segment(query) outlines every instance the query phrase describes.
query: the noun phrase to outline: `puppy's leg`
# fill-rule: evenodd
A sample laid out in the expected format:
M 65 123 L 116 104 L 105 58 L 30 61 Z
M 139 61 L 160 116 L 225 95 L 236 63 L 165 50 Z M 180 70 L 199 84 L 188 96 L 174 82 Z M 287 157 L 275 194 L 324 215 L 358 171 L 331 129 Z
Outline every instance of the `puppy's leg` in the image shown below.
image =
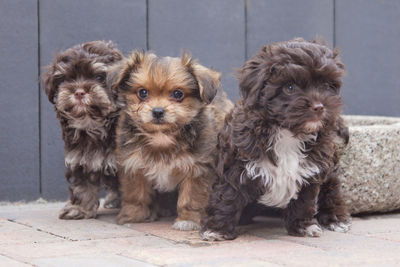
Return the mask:
M 154 210 L 149 209 L 152 202 L 155 192 L 150 183 L 141 173 L 136 173 L 133 175 L 126 175 L 121 177 L 120 181 L 121 185 L 122 201 L 122 206 L 117 218 L 117 223 L 120 224 L 140 222 L 144 222 L 153 221 L 157 218 Z
M 328 175 L 328 179 L 321 187 L 318 199 L 319 210 L 317 216 L 319 223 L 324 227 L 332 231 L 342 232 L 346 232 L 350 229 L 351 223 L 351 219 L 350 215 L 347 211 L 341 192 L 340 181 L 338 177 L 337 169 Z
M 230 184 L 224 181 L 223 183 L 214 185 L 206 211 L 206 216 L 202 225 L 200 235 L 203 240 L 215 241 L 226 240 L 231 240 L 236 238 L 237 234 L 235 231 L 235 227 L 238 223 L 242 212 L 244 208 L 249 202 L 248 194 L 245 188 L 236 189 Z
M 320 185 L 318 184 L 309 184 L 302 188 L 298 195 L 297 199 L 292 199 L 284 211 L 285 226 L 287 230 L 290 235 L 299 236 L 304 236 L 317 237 L 321 236 L 323 231 L 317 221 L 314 217 L 317 212 L 317 202 Z
M 112 175 L 108 175 L 103 177 L 103 183 L 105 186 L 106 191 L 106 195 L 104 203 L 104 207 L 109 209 L 116 208 L 120 208 L 121 204 L 121 201 L 119 189 L 119 185 L 118 178 Z
M 73 173 L 69 170 L 67 170 L 66 175 L 67 179 L 70 183 L 69 190 L 69 199 L 67 203 L 61 211 L 60 210 L 59 217 L 61 219 L 85 219 L 92 218 L 96 217 L 98 207 L 99 207 L 98 195 L 100 191 L 100 184 L 98 174 L 94 173 L 90 173 L 86 174 L 81 171 L 76 171 Z
M 200 222 L 202 217 L 204 216 L 205 210 L 208 200 L 210 186 L 207 181 L 205 177 L 189 177 L 184 179 L 180 185 L 179 192 L 177 207 L 178 216 L 173 225 L 173 228 L 179 230 L 196 230 L 200 229 Z

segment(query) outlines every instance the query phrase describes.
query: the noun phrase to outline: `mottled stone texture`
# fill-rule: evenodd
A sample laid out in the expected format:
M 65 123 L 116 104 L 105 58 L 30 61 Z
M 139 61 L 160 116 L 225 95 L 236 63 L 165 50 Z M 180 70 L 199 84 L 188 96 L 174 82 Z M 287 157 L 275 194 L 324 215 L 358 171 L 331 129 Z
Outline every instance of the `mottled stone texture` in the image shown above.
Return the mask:
M 345 116 L 345 119 L 350 129 L 350 143 L 342 153 L 341 158 L 341 173 L 342 187 L 347 204 L 351 214 L 377 212 L 385 212 L 400 209 L 400 118 L 357 116 Z

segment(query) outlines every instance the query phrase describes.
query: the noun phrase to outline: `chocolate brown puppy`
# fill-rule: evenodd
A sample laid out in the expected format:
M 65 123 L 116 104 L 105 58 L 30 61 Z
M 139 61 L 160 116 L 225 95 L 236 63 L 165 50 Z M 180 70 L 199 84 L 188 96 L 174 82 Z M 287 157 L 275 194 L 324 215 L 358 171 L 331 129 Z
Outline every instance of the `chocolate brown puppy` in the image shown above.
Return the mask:
M 43 88 L 49 100 L 53 104 L 62 129 L 62 136 L 65 143 L 65 153 L 66 177 L 69 183 L 69 201 L 59 214 L 60 219 L 82 219 L 95 217 L 99 204 L 98 196 L 103 184 L 108 192 L 105 202 L 105 207 L 111 208 L 120 206 L 120 200 L 118 188 L 117 169 L 114 156 L 115 142 L 115 130 L 118 114 L 118 109 L 113 100 L 110 88 L 106 84 L 106 75 L 109 67 L 122 59 L 122 55 L 111 42 L 95 41 L 74 46 L 58 54 L 55 59 L 47 68 L 42 81 Z
M 208 199 L 210 188 L 216 177 L 215 171 L 217 134 L 223 123 L 223 118 L 233 105 L 225 96 L 220 87 L 220 73 L 200 65 L 186 53 L 180 58 L 158 57 L 154 54 L 135 51 L 114 72 L 117 76 L 114 83 L 114 88 L 118 97 L 118 103 L 122 108 L 117 130 L 117 158 L 122 196 L 122 207 L 117 220 L 119 224 L 156 220 L 158 204 L 156 200 L 158 194 L 179 190 L 177 207 L 178 217 L 173 225 L 174 229 L 185 230 L 198 229 Z
M 337 147 L 339 140 L 348 141 L 348 131 L 340 116 L 342 104 L 340 93 L 344 68 L 336 50 L 332 51 L 321 41 L 308 42 L 300 38 L 289 41 L 264 46 L 260 52 L 244 64 L 238 74 L 241 97 L 235 106 L 233 112 L 229 115 L 219 136 L 219 149 L 218 180 L 214 185 L 201 233 L 202 238 L 208 240 L 217 240 L 232 239 L 236 237 L 235 228 L 245 207 L 256 204 L 283 209 L 285 225 L 290 235 L 318 237 L 322 234 L 322 226 L 334 231 L 346 232 L 350 225 L 350 218 L 342 199 L 337 171 L 338 167 Z

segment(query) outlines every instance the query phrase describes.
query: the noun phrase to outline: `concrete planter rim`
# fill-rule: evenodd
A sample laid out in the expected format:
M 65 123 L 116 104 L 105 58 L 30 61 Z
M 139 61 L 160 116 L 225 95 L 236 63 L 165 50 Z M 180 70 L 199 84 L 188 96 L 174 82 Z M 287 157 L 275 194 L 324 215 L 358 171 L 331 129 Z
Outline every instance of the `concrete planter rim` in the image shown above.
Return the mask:
M 343 194 L 351 214 L 381 212 L 387 212 L 400 209 L 400 118 L 396 117 L 354 115 L 344 115 L 343 117 L 346 123 L 349 127 L 350 135 L 350 144 L 341 152 L 340 163 L 340 169 Z

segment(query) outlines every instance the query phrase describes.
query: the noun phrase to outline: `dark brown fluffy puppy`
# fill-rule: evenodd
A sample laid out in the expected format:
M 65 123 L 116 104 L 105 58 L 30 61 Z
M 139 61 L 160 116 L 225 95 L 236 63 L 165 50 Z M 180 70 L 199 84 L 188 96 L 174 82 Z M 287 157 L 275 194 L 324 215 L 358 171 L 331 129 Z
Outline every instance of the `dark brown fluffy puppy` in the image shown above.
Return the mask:
M 198 229 L 207 203 L 210 189 L 216 177 L 215 170 L 217 134 L 223 123 L 224 116 L 233 106 L 220 89 L 220 74 L 199 64 L 185 53 L 182 58 L 158 57 L 151 53 L 135 52 L 131 54 L 114 73 L 119 74 L 113 87 L 117 90 L 118 102 L 122 108 L 117 130 L 117 157 L 122 197 L 122 207 L 118 217 L 118 224 L 148 221 L 156 219 L 158 204 L 155 200 L 160 193 L 179 190 L 177 207 L 178 217 L 173 225 L 174 229 L 185 230 Z
M 106 87 L 106 74 L 109 67 L 122 59 L 122 55 L 111 42 L 93 41 L 70 48 L 57 55 L 55 59 L 48 67 L 43 76 L 43 87 L 50 101 L 54 105 L 56 113 L 61 125 L 63 139 L 65 143 L 65 151 L 66 177 L 69 183 L 69 200 L 65 207 L 60 211 L 59 219 L 79 219 L 95 217 L 99 205 L 98 196 L 102 183 L 108 191 L 104 206 L 110 208 L 119 206 L 120 200 L 118 190 L 118 180 L 116 176 L 116 166 L 114 154 L 115 144 L 115 132 L 118 110 L 113 100 L 110 88 Z
M 318 41 L 307 42 L 302 39 L 295 39 L 290 41 L 272 44 L 265 47 L 239 70 L 239 85 L 242 98 L 236 103 L 232 114 L 227 119 L 219 137 L 219 147 L 220 151 L 218 171 L 219 179 L 214 186 L 206 212 L 207 216 L 201 231 L 202 238 L 208 240 L 217 240 L 232 239 L 236 237 L 235 230 L 243 209 L 249 205 L 256 203 L 283 209 L 285 224 L 288 234 L 300 236 L 320 236 L 322 232 L 321 225 L 331 230 L 344 232 L 348 230 L 350 225 L 350 218 L 342 200 L 337 172 L 337 137 L 348 138 L 347 130 L 340 117 L 342 102 L 339 92 L 344 71 L 344 66 L 340 60 L 337 51 L 332 51 L 324 44 Z

